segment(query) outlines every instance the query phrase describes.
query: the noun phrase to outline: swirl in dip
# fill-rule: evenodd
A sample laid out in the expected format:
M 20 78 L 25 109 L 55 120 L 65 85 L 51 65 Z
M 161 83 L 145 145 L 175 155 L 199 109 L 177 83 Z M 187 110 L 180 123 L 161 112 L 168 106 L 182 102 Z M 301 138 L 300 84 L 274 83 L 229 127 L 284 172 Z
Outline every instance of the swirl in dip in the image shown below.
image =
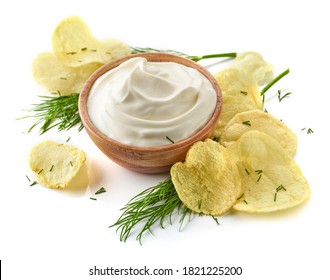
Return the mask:
M 192 135 L 203 127 L 212 115 L 216 105 L 216 93 L 210 81 L 196 69 L 172 62 L 149 62 L 143 57 L 132 58 L 104 74 L 96 80 L 90 91 L 87 105 L 90 118 L 96 128 L 106 136 L 124 144 L 144 147 L 165 145 L 182 140 Z

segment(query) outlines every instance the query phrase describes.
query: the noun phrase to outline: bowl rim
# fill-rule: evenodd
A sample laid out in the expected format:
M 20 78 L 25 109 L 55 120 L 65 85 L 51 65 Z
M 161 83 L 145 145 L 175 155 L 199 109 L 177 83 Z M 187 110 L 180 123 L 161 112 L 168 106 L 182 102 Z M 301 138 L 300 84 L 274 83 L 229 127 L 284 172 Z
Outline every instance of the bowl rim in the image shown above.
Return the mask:
M 176 55 L 160 52 L 151 52 L 147 53 L 141 53 L 128 55 L 111 61 L 98 68 L 88 79 L 85 83 L 79 95 L 78 106 L 79 114 L 82 122 L 87 132 L 92 134 L 97 137 L 110 144 L 115 145 L 123 149 L 138 152 L 151 151 L 169 151 L 188 146 L 197 141 L 209 131 L 214 129 L 222 109 L 222 93 L 219 84 L 211 73 L 201 65 L 189 59 Z M 217 97 L 215 109 L 205 125 L 196 132 L 190 136 L 177 142 L 164 145 L 152 146 L 139 146 L 124 144 L 107 136 L 95 127 L 89 116 L 87 103 L 90 91 L 93 85 L 97 79 L 110 70 L 118 66 L 128 60 L 137 57 L 141 57 L 145 58 L 149 61 L 156 62 L 175 62 L 196 69 L 210 81 L 215 91 Z

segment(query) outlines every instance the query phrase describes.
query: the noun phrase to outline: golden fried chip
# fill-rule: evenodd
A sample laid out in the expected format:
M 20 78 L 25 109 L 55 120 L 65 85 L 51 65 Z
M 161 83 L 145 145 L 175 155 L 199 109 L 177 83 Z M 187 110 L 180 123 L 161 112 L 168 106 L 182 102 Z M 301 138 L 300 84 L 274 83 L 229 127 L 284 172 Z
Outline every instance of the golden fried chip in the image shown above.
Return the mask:
M 245 52 L 238 55 L 235 59 L 233 63 L 232 68 L 238 69 L 246 74 L 249 78 L 250 76 L 251 82 L 256 82 L 260 85 L 268 82 L 272 79 L 273 75 L 273 66 L 265 61 L 261 55 L 256 52 Z
M 297 138 L 290 128 L 285 125 L 284 123 L 273 116 L 260 110 L 253 110 L 236 114 L 226 125 L 221 136 L 221 144 L 227 147 L 231 145 L 241 137 L 245 133 L 251 130 L 256 130 L 261 131 L 271 136 L 277 140 L 281 145 L 289 154 L 289 155 L 294 156 L 297 148 Z
M 52 38 L 53 52 L 60 61 L 67 66 L 72 67 L 79 67 L 79 66 L 91 63 L 99 63 L 104 64 L 118 57 L 130 54 L 131 52 L 130 48 L 125 44 L 121 42 L 113 40 L 109 40 L 102 42 L 94 37 L 90 29 L 82 19 L 76 16 L 72 16 L 61 21 L 54 31 Z
M 115 59 L 123 57 L 128 55 L 131 54 L 132 50 L 130 49 L 128 45 L 120 41 L 113 39 L 107 39 L 101 42 L 103 43 L 104 49 L 107 55 L 111 54 L 112 59 Z M 108 62 L 109 58 L 109 56 L 106 56 L 106 59 L 108 59 L 104 62 Z
M 260 96 L 259 88 L 256 82 L 253 83 L 245 81 L 249 78 L 243 74 L 237 69 L 232 68 L 228 68 L 216 74 L 215 78 L 218 82 L 222 91 L 222 108 L 221 115 L 216 126 L 216 128 L 213 134 L 213 137 L 220 137 L 222 133 L 224 128 L 231 119 L 237 114 L 242 112 L 247 111 L 258 109 L 262 109 L 263 106 L 262 99 Z
M 259 83 L 267 79 L 272 76 L 272 69 L 273 67 L 264 61 L 260 54 L 253 52 L 247 52 L 239 55 L 235 58 L 232 66 L 217 73 L 215 77 L 219 84 L 222 91 L 223 102 L 221 115 L 220 117 L 213 136 L 217 138 L 221 137 L 222 132 L 227 123 L 237 114 L 246 111 L 258 109 L 263 109 L 263 101 L 261 95 L 260 97 Z
M 242 182 L 243 195 L 233 207 L 236 210 L 247 212 L 254 212 L 263 213 L 281 210 L 293 207 L 302 203 L 308 199 L 310 195 L 310 188 L 302 172 L 296 163 L 292 158 L 273 137 L 259 131 L 250 131 L 243 134 L 239 140 L 227 148 L 231 155 L 236 158 Z
M 34 172 L 39 183 L 50 188 L 66 188 L 75 177 L 84 163 L 86 158 L 85 153 L 82 151 L 72 146 L 65 144 L 59 144 L 52 141 L 44 141 L 31 149 L 29 160 L 29 164 L 32 171 Z
M 225 148 L 218 143 L 209 139 L 201 141 L 194 144 L 189 150 L 184 163 L 180 162 L 173 165 L 171 169 L 171 177 L 179 197 L 184 204 L 190 209 L 195 212 L 213 215 L 220 215 L 229 210 L 241 194 L 241 186 L 238 168 Z
M 53 93 L 59 93 L 62 95 L 69 95 L 73 93 L 80 93 L 83 86 L 86 81 L 94 71 L 98 69 L 103 64 L 97 63 L 92 63 L 83 65 L 79 67 L 70 67 L 66 66 L 62 63 L 58 59 L 54 54 L 46 52 L 40 53 L 32 63 L 32 70 L 34 78 L 36 81 L 48 90 Z

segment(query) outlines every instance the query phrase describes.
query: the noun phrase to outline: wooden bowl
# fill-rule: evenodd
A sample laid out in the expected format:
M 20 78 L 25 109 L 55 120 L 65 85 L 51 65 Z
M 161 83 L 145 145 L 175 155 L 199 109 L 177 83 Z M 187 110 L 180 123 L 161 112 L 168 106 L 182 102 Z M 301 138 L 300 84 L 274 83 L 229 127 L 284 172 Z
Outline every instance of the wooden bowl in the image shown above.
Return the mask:
M 188 59 L 174 55 L 163 53 L 145 53 L 141 54 L 130 55 L 113 61 L 99 68 L 87 81 L 83 88 L 79 98 L 79 111 L 82 122 L 87 132 L 92 140 L 105 155 L 118 164 L 128 169 L 142 173 L 160 173 L 168 171 L 174 163 L 184 160 L 187 152 L 191 145 L 198 141 L 210 137 L 215 127 L 221 111 L 222 103 L 222 95 L 218 84 L 212 74 L 200 65 Z M 174 62 L 197 69 L 201 73 L 211 82 L 217 96 L 215 109 L 208 122 L 196 133 L 188 138 L 172 144 L 160 146 L 144 147 L 125 145 L 106 136 L 97 129 L 93 124 L 88 114 L 87 106 L 87 102 L 90 90 L 96 80 L 107 71 L 116 67 L 125 61 L 134 57 L 143 57 L 152 62 Z

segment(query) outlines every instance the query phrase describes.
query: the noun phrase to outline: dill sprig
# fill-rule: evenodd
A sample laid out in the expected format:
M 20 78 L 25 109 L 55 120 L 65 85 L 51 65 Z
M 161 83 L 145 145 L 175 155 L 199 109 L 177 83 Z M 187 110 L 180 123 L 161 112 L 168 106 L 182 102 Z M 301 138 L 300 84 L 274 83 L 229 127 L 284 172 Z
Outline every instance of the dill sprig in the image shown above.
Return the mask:
M 236 52 L 225 53 L 211 54 L 199 56 L 191 56 L 187 54 L 177 51 L 169 49 L 162 49 L 164 50 L 146 47 L 145 48 L 141 47 L 131 47 L 133 55 L 134 54 L 139 53 L 158 52 L 162 52 L 177 55 L 194 61 L 197 62 L 204 59 L 215 58 L 221 58 L 225 57 L 230 58 L 234 58 L 238 55 L 237 54 Z
M 39 127 L 40 135 L 44 133 L 57 126 L 58 131 L 68 130 L 74 126 L 80 124 L 78 131 L 82 130 L 83 128 L 80 117 L 78 108 L 78 104 L 79 94 L 74 92 L 72 95 L 66 96 L 40 96 L 41 102 L 37 104 L 32 104 L 32 108 L 26 111 L 35 113 L 33 115 L 27 116 L 19 119 L 30 118 L 35 119 L 35 123 L 27 130 L 30 132 L 39 125 L 41 125 L 40 129 Z
M 138 224 L 142 224 L 142 227 L 139 233 L 137 234 L 136 238 L 142 245 L 142 237 L 147 232 L 153 234 L 152 229 L 155 224 L 159 223 L 162 228 L 165 228 L 165 222 L 168 221 L 172 225 L 172 216 L 175 211 L 181 216 L 180 221 L 181 227 L 187 215 L 191 216 L 192 212 L 182 203 L 178 196 L 172 181 L 169 177 L 155 186 L 149 188 L 143 191 L 131 199 L 121 210 L 124 211 L 117 221 L 109 227 L 117 227 L 117 231 L 120 231 L 120 241 L 126 241 L 132 231 Z

